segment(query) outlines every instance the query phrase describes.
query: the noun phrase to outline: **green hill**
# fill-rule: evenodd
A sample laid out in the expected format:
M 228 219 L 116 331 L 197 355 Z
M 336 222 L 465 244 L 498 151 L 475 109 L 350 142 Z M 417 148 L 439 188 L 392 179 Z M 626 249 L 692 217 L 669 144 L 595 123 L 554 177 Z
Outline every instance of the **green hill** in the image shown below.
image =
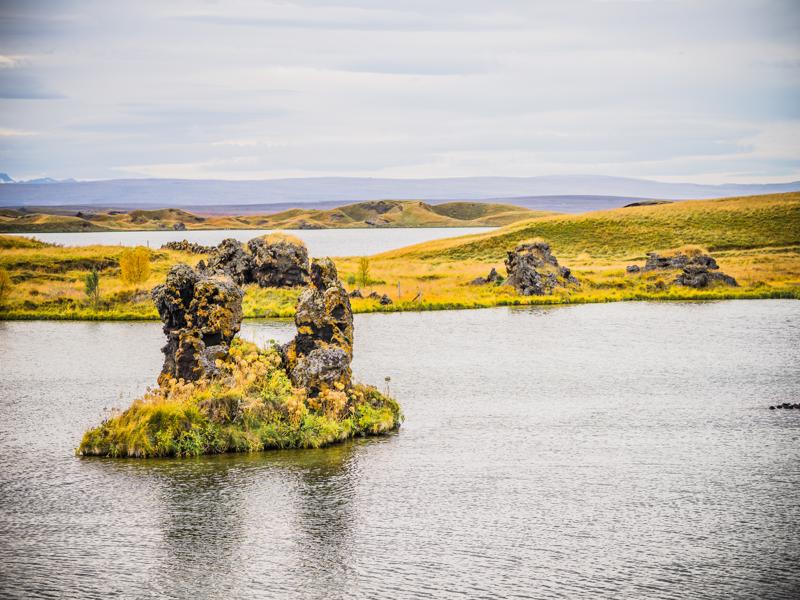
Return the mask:
M 585 254 L 595 257 L 621 257 L 644 254 L 649 251 L 692 244 L 701 245 L 712 251 L 774 247 L 800 245 L 800 192 L 781 194 L 717 199 L 631 207 L 573 215 L 554 215 L 518 222 L 493 232 L 424 243 L 387 253 L 385 257 L 446 258 L 453 260 L 501 260 L 507 251 L 523 240 L 540 237 L 548 242 L 557 256 L 574 256 Z
M 31 232 L 190 229 L 312 229 L 390 227 L 440 227 L 501 226 L 518 221 L 556 213 L 530 210 L 520 206 L 474 202 L 456 202 L 434 205 L 419 201 L 384 200 L 358 203 L 327 210 L 296 208 L 269 215 L 223 216 L 217 215 L 204 217 L 179 209 L 85 212 L 51 214 L 39 209 L 34 212 L 9 209 L 0 210 L 0 232 Z

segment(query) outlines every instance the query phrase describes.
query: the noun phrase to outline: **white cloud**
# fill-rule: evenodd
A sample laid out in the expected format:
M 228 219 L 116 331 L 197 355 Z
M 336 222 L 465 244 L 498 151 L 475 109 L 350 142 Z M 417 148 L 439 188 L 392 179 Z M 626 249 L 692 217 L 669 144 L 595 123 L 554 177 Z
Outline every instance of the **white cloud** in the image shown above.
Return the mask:
M 237 0 L 231 3 L 69 2 L 42 10 L 34 3 L 0 24 L 0 67 L 14 59 L 14 77 L 0 78 L 0 108 L 7 131 L 38 132 L 37 136 L 1 136 L 1 169 L 10 173 L 44 171 L 55 177 L 111 178 L 123 172 L 149 176 L 254 178 L 294 175 L 454 176 L 459 175 L 526 175 L 585 172 L 719 181 L 735 178 L 796 179 L 800 164 L 800 35 L 796 2 L 772 0 L 638 3 L 569 0 L 557 3 L 408 0 L 404 3 L 351 0 L 266 3 Z

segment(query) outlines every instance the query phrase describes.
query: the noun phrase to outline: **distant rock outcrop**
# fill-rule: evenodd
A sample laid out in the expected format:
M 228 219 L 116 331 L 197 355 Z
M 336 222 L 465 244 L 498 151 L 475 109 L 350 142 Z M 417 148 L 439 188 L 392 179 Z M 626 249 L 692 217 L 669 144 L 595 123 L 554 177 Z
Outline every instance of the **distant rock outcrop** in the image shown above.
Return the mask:
M 502 278 L 499 274 L 494 267 L 493 267 L 485 278 L 484 277 L 480 277 L 473 279 L 470 283 L 470 285 L 485 285 L 491 283 L 498 284 L 502 282 Z
M 521 294 L 525 296 L 551 294 L 555 287 L 565 287 L 572 284 L 577 284 L 578 280 L 573 276 L 570 269 L 559 265 L 557 260 L 551 252 L 549 244 L 545 242 L 535 242 L 518 245 L 513 252 L 508 252 L 508 257 L 505 262 L 508 274 L 506 284 L 512 286 Z
M 682 273 L 678 275 L 674 283 L 684 286 L 696 288 L 705 288 L 716 284 L 720 284 L 738 288 L 738 282 L 732 277 L 721 272 L 710 270 L 713 268 L 697 264 L 689 264 L 683 268 Z
M 209 254 L 215 250 L 215 246 L 206 246 L 196 243 L 188 242 L 190 241 L 183 239 L 185 240 L 168 242 L 162 245 L 161 249 L 173 250 L 198 254 Z
M 733 277 L 718 271 L 719 267 L 715 259 L 709 255 L 698 252 L 691 254 L 680 252 L 667 256 L 663 256 L 651 251 L 647 256 L 646 264 L 641 271 L 645 272 L 659 270 L 681 269 L 682 271 L 674 281 L 675 284 L 695 288 L 705 288 L 717 284 L 737 287 L 738 283 Z M 629 273 L 639 271 L 639 266 L 630 264 L 626 269 Z
M 647 253 L 647 259 L 643 271 L 684 268 L 688 265 L 705 267 L 709 269 L 717 269 L 719 268 L 714 258 L 706 254 L 698 253 L 691 255 L 679 252 L 669 256 L 663 256 L 654 252 Z
M 179 264 L 172 267 L 164 284 L 156 286 L 152 292 L 152 297 L 164 325 L 163 330 L 168 339 L 162 351 L 166 357 L 158 383 L 170 378 L 192 381 L 217 374 L 216 360 L 226 357 L 230 343 L 239 330 L 242 318 L 242 304 L 243 292 L 229 277 L 217 274 L 211 275 L 199 273 L 187 265 Z
M 269 241 L 263 238 L 254 238 L 247 243 L 252 257 L 251 261 L 252 279 L 262 287 L 291 287 L 304 285 L 308 282 L 309 268 L 309 259 L 307 250 L 304 246 L 285 240 Z
M 310 268 L 310 285 L 303 291 L 298 300 L 295 320 L 298 332 L 294 339 L 282 348 L 285 366 L 293 385 L 306 389 L 310 397 L 329 391 L 343 391 L 351 386 L 351 368 L 353 337 L 353 319 L 349 298 L 339 279 L 335 265 L 329 258 L 312 260 Z

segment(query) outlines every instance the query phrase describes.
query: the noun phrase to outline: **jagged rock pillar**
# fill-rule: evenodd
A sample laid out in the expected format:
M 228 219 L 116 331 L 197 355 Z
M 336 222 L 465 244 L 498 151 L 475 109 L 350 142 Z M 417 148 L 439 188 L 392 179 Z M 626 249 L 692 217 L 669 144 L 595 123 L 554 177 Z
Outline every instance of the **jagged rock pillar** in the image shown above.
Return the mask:
M 217 374 L 216 359 L 226 357 L 231 340 L 239 330 L 242 318 L 242 291 L 229 276 L 218 274 L 209 275 L 197 272 L 187 265 L 179 264 L 172 267 L 164 284 L 156 286 L 152 292 L 152 297 L 164 325 L 163 330 L 168 339 L 162 350 L 165 356 L 159 384 L 171 379 L 180 379 L 192 381 Z
M 349 298 L 339 279 L 335 264 L 328 258 L 312 260 L 310 267 L 310 284 L 299 297 L 295 319 L 298 332 L 294 339 L 282 348 L 286 369 L 294 385 L 305 388 L 311 397 L 329 390 L 345 390 L 351 386 L 351 369 L 353 338 L 353 317 Z

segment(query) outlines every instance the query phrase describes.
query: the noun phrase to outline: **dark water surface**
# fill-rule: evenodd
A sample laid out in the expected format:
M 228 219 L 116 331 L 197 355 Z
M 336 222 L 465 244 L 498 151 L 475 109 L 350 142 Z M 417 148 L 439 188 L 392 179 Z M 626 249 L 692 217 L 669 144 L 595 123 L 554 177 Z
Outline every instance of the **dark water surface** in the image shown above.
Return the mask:
M 351 256 L 370 255 L 431 240 L 486 232 L 495 228 L 483 227 L 452 227 L 448 228 L 402 228 L 299 230 L 282 230 L 277 232 L 290 234 L 303 239 L 312 257 L 331 256 Z M 216 245 L 226 238 L 233 238 L 245 242 L 255 237 L 271 233 L 277 230 L 202 230 L 168 231 L 128 231 L 15 234 L 65 246 L 110 245 L 135 246 L 140 245 L 156 248 L 167 242 L 184 240 L 205 245 Z
M 354 373 L 363 381 L 378 383 L 387 375 L 408 419 L 398 435 L 315 451 L 274 452 L 178 460 L 79 459 L 72 454 L 84 429 L 99 422 L 109 407 L 125 407 L 153 381 L 160 366 L 161 331 L 158 323 L 0 323 L 2 366 L 0 394 L 0 595 L 12 597 L 241 598 L 449 597 L 572 598 L 797 598 L 800 578 L 800 411 L 769 411 L 768 404 L 800 400 L 800 301 L 736 301 L 700 304 L 630 303 L 568 307 L 357 316 Z M 247 321 L 242 334 L 256 340 L 289 339 L 294 329 L 290 322 Z

